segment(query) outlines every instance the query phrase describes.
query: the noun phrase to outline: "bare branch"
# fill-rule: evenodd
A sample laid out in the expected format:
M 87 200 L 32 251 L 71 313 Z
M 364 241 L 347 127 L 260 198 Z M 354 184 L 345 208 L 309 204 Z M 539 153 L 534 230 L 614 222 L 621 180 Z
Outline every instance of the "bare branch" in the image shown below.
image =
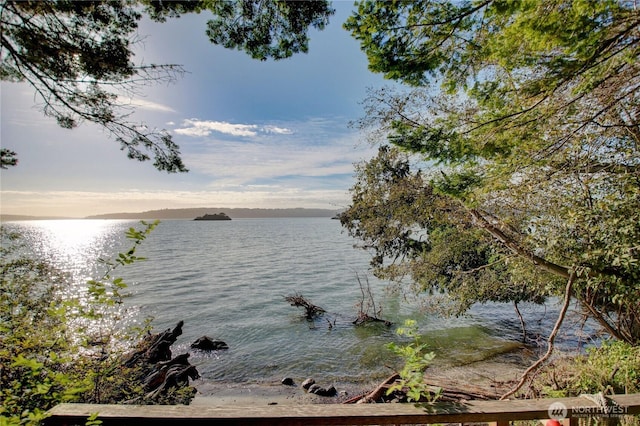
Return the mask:
M 564 295 L 564 301 L 561 309 L 553 329 L 550 334 L 547 340 L 548 346 L 547 352 L 524 372 L 518 384 L 512 389 L 500 397 L 500 400 L 504 400 L 515 393 L 524 385 L 530 374 L 538 369 L 551 355 L 553 351 L 555 339 L 563 322 L 571 300 L 572 288 L 574 281 L 576 277 L 575 272 L 572 271 L 567 282 Z

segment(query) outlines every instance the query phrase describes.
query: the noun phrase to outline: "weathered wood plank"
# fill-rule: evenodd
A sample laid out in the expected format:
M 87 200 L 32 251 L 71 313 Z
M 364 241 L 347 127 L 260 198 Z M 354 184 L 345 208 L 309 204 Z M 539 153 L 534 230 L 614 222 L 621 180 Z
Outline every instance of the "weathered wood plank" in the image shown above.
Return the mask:
M 398 404 L 372 404 L 340 405 L 336 404 L 253 406 L 248 407 L 232 406 L 158 406 L 71 404 L 61 404 L 50 410 L 51 417 L 46 421 L 46 425 L 64 425 L 83 424 L 90 415 L 97 412 L 104 425 L 202 425 L 206 424 L 227 425 L 319 425 L 414 424 L 492 422 L 500 424 L 515 420 L 547 419 L 550 404 L 558 401 L 567 407 L 569 418 L 573 414 L 584 415 L 586 411 L 597 409 L 596 403 L 584 398 L 562 398 L 558 399 L 496 401 L 471 401 L 460 403 Z M 640 414 L 640 394 L 617 395 L 612 398 L 626 414 Z

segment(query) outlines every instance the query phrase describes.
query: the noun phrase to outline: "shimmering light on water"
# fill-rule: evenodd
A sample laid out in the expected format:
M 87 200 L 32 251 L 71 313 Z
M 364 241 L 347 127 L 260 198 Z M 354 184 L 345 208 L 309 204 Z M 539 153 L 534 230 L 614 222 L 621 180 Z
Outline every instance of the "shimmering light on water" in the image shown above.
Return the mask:
M 124 224 L 132 225 L 136 222 L 93 220 L 44 220 L 36 221 L 11 222 L 7 225 L 21 233 L 32 250 L 39 255 L 72 274 L 74 283 L 83 283 L 90 278 L 96 278 L 95 273 L 99 273 L 97 259 L 107 256 L 111 256 L 118 245 L 124 242 Z
M 184 319 L 184 333 L 173 348 L 174 354 L 191 351 L 191 360 L 206 380 L 237 382 L 271 380 L 287 376 L 299 378 L 309 375 L 337 382 L 387 376 L 391 354 L 385 348 L 386 343 L 399 339 L 394 328 L 378 324 L 359 328 L 353 326 L 361 296 L 357 278 L 368 279 L 383 317 L 400 326 L 406 318 L 417 318 L 420 331 L 441 364 L 456 364 L 476 361 L 517 347 L 520 336 L 519 323 L 510 305 L 487 305 L 473 310 L 469 317 L 444 319 L 427 314 L 406 303 L 402 297 L 384 292 L 385 283 L 375 279 L 368 270 L 368 253 L 353 248 L 354 241 L 343 233 L 338 221 L 321 218 L 308 219 L 249 219 L 220 222 L 163 221 L 138 249 L 138 254 L 149 260 L 117 270 L 117 276 L 124 278 L 132 294 L 127 305 L 140 307 L 141 315 L 154 317 L 155 329 L 167 329 Z M 130 247 L 123 234 L 129 227 L 138 225 L 136 221 L 56 221 L 15 222 L 7 225 L 23 233 L 33 250 L 72 274 L 80 289 L 89 277 L 97 278 L 103 273 L 96 259 L 109 258 Z M 298 292 L 328 311 L 326 316 L 308 322 L 299 309 L 289 306 L 284 297 Z M 544 334 L 555 321 L 554 309 L 524 308 L 531 332 Z M 190 350 L 189 344 L 204 335 L 226 341 L 231 348 L 227 351 L 209 354 Z M 565 340 L 575 346 L 575 338 Z

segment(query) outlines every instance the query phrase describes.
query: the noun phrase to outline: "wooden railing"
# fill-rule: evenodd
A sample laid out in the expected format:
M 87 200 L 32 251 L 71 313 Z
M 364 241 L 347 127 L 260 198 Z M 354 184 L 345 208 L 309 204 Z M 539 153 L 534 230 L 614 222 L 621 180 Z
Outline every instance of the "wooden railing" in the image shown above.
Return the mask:
M 45 425 L 83 425 L 89 416 L 96 413 L 104 426 L 115 425 L 287 425 L 375 425 L 400 424 L 467 423 L 492 423 L 498 426 L 503 426 L 517 420 L 542 420 L 566 413 L 564 422 L 566 426 L 576 424 L 580 418 L 593 417 L 611 417 L 640 414 L 640 394 L 610 396 L 605 407 L 585 397 L 529 400 L 487 401 L 472 401 L 457 403 L 440 402 L 421 404 L 326 404 L 247 406 L 162 406 L 70 404 L 61 404 L 50 410 L 51 416 L 46 420 Z M 550 406 L 554 415 L 550 415 Z

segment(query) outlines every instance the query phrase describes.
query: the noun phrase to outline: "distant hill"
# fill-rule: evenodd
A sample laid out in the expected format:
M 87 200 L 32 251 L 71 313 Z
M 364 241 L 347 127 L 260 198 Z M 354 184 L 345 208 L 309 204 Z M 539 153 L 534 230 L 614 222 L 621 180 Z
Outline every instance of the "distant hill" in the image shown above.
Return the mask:
M 170 209 L 153 210 L 135 213 L 116 213 L 87 216 L 86 219 L 190 219 L 207 214 L 213 214 L 224 213 L 233 218 L 271 218 L 294 217 L 334 217 L 338 212 L 338 210 L 300 208 L 271 209 L 253 208 L 231 208 L 209 207 L 204 207 L 200 208 Z
M 41 216 L 19 215 L 8 215 L 0 215 L 0 222 L 20 221 L 35 220 L 61 220 L 72 219 L 68 217 L 46 216 Z

